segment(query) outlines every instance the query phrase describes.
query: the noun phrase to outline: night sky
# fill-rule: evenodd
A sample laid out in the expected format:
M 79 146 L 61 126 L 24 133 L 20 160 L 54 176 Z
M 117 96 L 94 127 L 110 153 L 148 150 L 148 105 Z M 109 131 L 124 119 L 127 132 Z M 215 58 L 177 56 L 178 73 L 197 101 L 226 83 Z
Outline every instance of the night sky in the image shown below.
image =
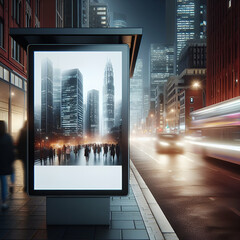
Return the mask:
M 148 75 L 149 55 L 149 49 L 151 43 L 164 43 L 165 39 L 165 0 L 105 0 L 109 7 L 110 12 L 116 12 L 121 13 L 126 15 L 128 27 L 143 27 L 143 36 L 140 49 L 139 56 L 144 59 L 144 79 L 145 85 L 148 85 L 147 81 L 149 77 Z

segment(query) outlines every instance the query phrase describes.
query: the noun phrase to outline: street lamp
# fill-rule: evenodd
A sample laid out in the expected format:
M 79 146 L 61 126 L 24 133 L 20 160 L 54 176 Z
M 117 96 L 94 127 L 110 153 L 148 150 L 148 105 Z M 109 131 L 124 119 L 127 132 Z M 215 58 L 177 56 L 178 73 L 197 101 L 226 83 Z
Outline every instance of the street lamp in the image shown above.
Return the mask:
M 203 105 L 205 108 L 206 103 L 205 105 L 205 96 L 206 98 L 205 88 L 201 85 L 199 81 L 195 81 L 192 86 L 194 88 L 198 89 L 198 88 L 202 89 L 203 93 Z

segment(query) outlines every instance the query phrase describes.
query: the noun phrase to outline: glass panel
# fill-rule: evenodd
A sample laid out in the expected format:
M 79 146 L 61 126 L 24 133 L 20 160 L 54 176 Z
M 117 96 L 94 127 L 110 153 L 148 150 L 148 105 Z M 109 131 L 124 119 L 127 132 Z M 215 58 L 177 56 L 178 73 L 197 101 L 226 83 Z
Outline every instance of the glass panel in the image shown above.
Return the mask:
M 15 76 L 15 83 L 14 83 L 17 87 L 18 85 L 18 78 L 19 77 Z
M 12 127 L 11 132 L 14 140 L 17 140 L 17 137 L 19 133 L 19 130 L 22 128 L 24 120 L 24 92 L 14 87 L 12 87 L 11 92 L 11 117 L 12 117 L 11 121 Z
M 5 83 L 1 82 L 0 83 L 0 120 L 4 120 L 8 126 L 8 112 L 9 106 L 8 108 L 9 104 L 9 85 Z
M 4 79 L 3 78 L 3 68 L 4 67 L 0 66 L 0 78 Z
M 4 69 L 4 79 L 7 81 L 9 81 L 9 71 L 6 69 Z
M 15 82 L 15 76 L 12 72 L 11 74 L 11 83 L 14 84 Z
M 18 78 L 18 84 L 19 88 L 23 88 L 23 82 L 22 84 L 23 80 L 20 78 Z

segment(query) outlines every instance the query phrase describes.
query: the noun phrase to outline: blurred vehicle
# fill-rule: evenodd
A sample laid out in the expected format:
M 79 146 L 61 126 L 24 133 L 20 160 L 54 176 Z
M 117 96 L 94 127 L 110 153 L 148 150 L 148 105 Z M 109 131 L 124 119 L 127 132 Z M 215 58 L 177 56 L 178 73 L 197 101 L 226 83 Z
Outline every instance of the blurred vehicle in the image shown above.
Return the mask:
M 219 159 L 237 164 L 240 164 L 240 97 L 236 97 L 229 100 L 206 107 L 193 112 L 191 114 L 192 119 L 191 128 L 193 138 L 188 139 L 188 142 L 195 146 L 196 150 L 200 150 L 203 155 Z
M 178 152 L 183 153 L 184 151 L 184 146 L 183 141 L 179 135 L 177 134 L 172 134 L 168 133 L 170 134 L 158 134 L 156 140 L 156 149 L 158 153 L 163 153 L 167 152 L 169 153 Z

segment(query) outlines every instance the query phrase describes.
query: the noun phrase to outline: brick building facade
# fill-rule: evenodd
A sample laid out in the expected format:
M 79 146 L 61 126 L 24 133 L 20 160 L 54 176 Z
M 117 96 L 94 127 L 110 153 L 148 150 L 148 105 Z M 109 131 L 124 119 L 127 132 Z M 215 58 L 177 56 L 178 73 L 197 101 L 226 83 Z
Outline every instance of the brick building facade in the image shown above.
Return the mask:
M 240 78 L 240 10 L 240 0 L 208 0 L 207 19 L 208 24 L 207 35 L 207 87 L 206 91 L 207 97 L 207 105 L 214 104 L 240 95 L 240 88 L 239 84 Z
M 4 120 L 7 124 L 8 132 L 16 139 L 20 128 L 22 127 L 23 123 L 27 118 L 27 58 L 26 53 L 9 35 L 9 29 L 12 28 L 35 27 L 40 27 L 40 16 L 41 0 L 10 0 L 8 1 L 0 0 L 0 52 L 0 120 Z

